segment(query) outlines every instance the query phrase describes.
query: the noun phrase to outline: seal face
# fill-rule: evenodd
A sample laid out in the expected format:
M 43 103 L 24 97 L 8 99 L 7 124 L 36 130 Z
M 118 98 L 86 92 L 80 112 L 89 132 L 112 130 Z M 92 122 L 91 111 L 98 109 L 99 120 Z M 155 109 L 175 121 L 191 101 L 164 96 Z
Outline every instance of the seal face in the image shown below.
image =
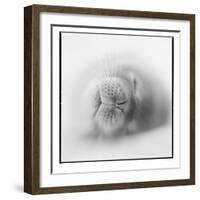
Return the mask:
M 104 133 L 111 134 L 115 131 L 120 130 L 124 125 L 127 111 L 129 107 L 129 103 L 130 95 L 128 84 L 126 81 L 121 78 L 117 77 L 103 77 L 99 82 L 97 87 L 99 91 L 99 102 L 100 100 L 99 106 L 94 117 L 97 124 L 101 129 L 103 129 Z

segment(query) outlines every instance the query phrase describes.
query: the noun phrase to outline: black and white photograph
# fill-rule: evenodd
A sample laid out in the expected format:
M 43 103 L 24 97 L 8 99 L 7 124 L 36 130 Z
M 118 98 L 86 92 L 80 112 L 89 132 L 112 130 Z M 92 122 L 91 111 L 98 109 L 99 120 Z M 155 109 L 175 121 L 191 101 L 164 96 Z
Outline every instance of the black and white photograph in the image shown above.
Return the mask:
M 143 11 L 72 7 L 33 5 L 25 8 L 25 63 L 24 67 L 25 71 L 25 133 L 24 138 L 25 152 L 24 178 L 25 176 L 25 191 L 32 194 L 89 191 L 148 187 L 184 185 L 191 185 L 195 183 L 195 122 L 194 118 L 195 98 L 194 63 L 195 16 L 191 14 L 171 13 L 164 12 L 162 13 Z
M 174 44 L 174 39 L 172 36 L 158 35 L 156 31 L 149 33 L 149 31 L 131 30 L 127 33 L 122 33 L 118 32 L 114 29 L 108 33 L 105 29 L 91 28 L 86 32 L 79 28 L 80 31 L 66 31 L 60 32 L 60 131 L 60 163 L 75 162 L 106 161 L 152 159 L 169 158 L 173 158 L 173 72 L 174 62 L 173 58 Z

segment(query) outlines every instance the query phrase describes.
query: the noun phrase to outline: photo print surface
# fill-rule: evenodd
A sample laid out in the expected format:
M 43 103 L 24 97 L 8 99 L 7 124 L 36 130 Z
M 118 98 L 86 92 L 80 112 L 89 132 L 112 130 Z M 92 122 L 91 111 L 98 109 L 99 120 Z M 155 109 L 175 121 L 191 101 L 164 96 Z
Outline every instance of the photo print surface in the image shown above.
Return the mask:
M 160 36 L 146 31 L 145 34 L 136 33 L 130 34 L 107 33 L 99 32 L 97 28 L 90 31 L 82 31 L 60 32 L 60 126 L 60 163 L 77 162 L 87 162 L 150 159 L 173 158 L 173 37 L 167 36 Z

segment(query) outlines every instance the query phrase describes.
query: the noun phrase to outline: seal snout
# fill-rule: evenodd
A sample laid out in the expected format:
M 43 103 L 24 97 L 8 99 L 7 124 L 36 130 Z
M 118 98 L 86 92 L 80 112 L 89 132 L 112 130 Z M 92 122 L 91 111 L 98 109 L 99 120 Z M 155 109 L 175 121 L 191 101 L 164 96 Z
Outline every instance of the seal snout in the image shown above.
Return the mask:
M 100 104 L 95 116 L 95 119 L 97 123 L 105 132 L 109 132 L 111 133 L 117 129 L 121 128 L 123 126 L 128 105 L 129 100 L 128 98 L 129 96 L 127 84 L 122 78 L 118 77 L 105 77 L 101 79 L 100 78 L 98 85 L 99 94 L 99 98 Z
M 100 95 L 102 103 L 114 105 L 118 103 L 126 102 L 127 101 L 126 86 L 124 82 L 120 78 L 116 77 L 106 77 L 100 81 L 99 86 Z

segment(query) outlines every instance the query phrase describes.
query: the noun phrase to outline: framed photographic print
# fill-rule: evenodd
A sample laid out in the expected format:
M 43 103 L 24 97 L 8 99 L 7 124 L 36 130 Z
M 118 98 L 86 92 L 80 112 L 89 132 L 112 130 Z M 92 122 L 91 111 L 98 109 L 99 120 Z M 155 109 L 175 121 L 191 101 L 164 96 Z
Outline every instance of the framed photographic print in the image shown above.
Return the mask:
M 24 191 L 33 194 L 71 192 L 165 186 L 190 185 L 195 183 L 195 16 L 191 14 L 166 13 L 156 12 L 70 7 L 40 5 L 34 5 L 24 8 L 24 93 Z

